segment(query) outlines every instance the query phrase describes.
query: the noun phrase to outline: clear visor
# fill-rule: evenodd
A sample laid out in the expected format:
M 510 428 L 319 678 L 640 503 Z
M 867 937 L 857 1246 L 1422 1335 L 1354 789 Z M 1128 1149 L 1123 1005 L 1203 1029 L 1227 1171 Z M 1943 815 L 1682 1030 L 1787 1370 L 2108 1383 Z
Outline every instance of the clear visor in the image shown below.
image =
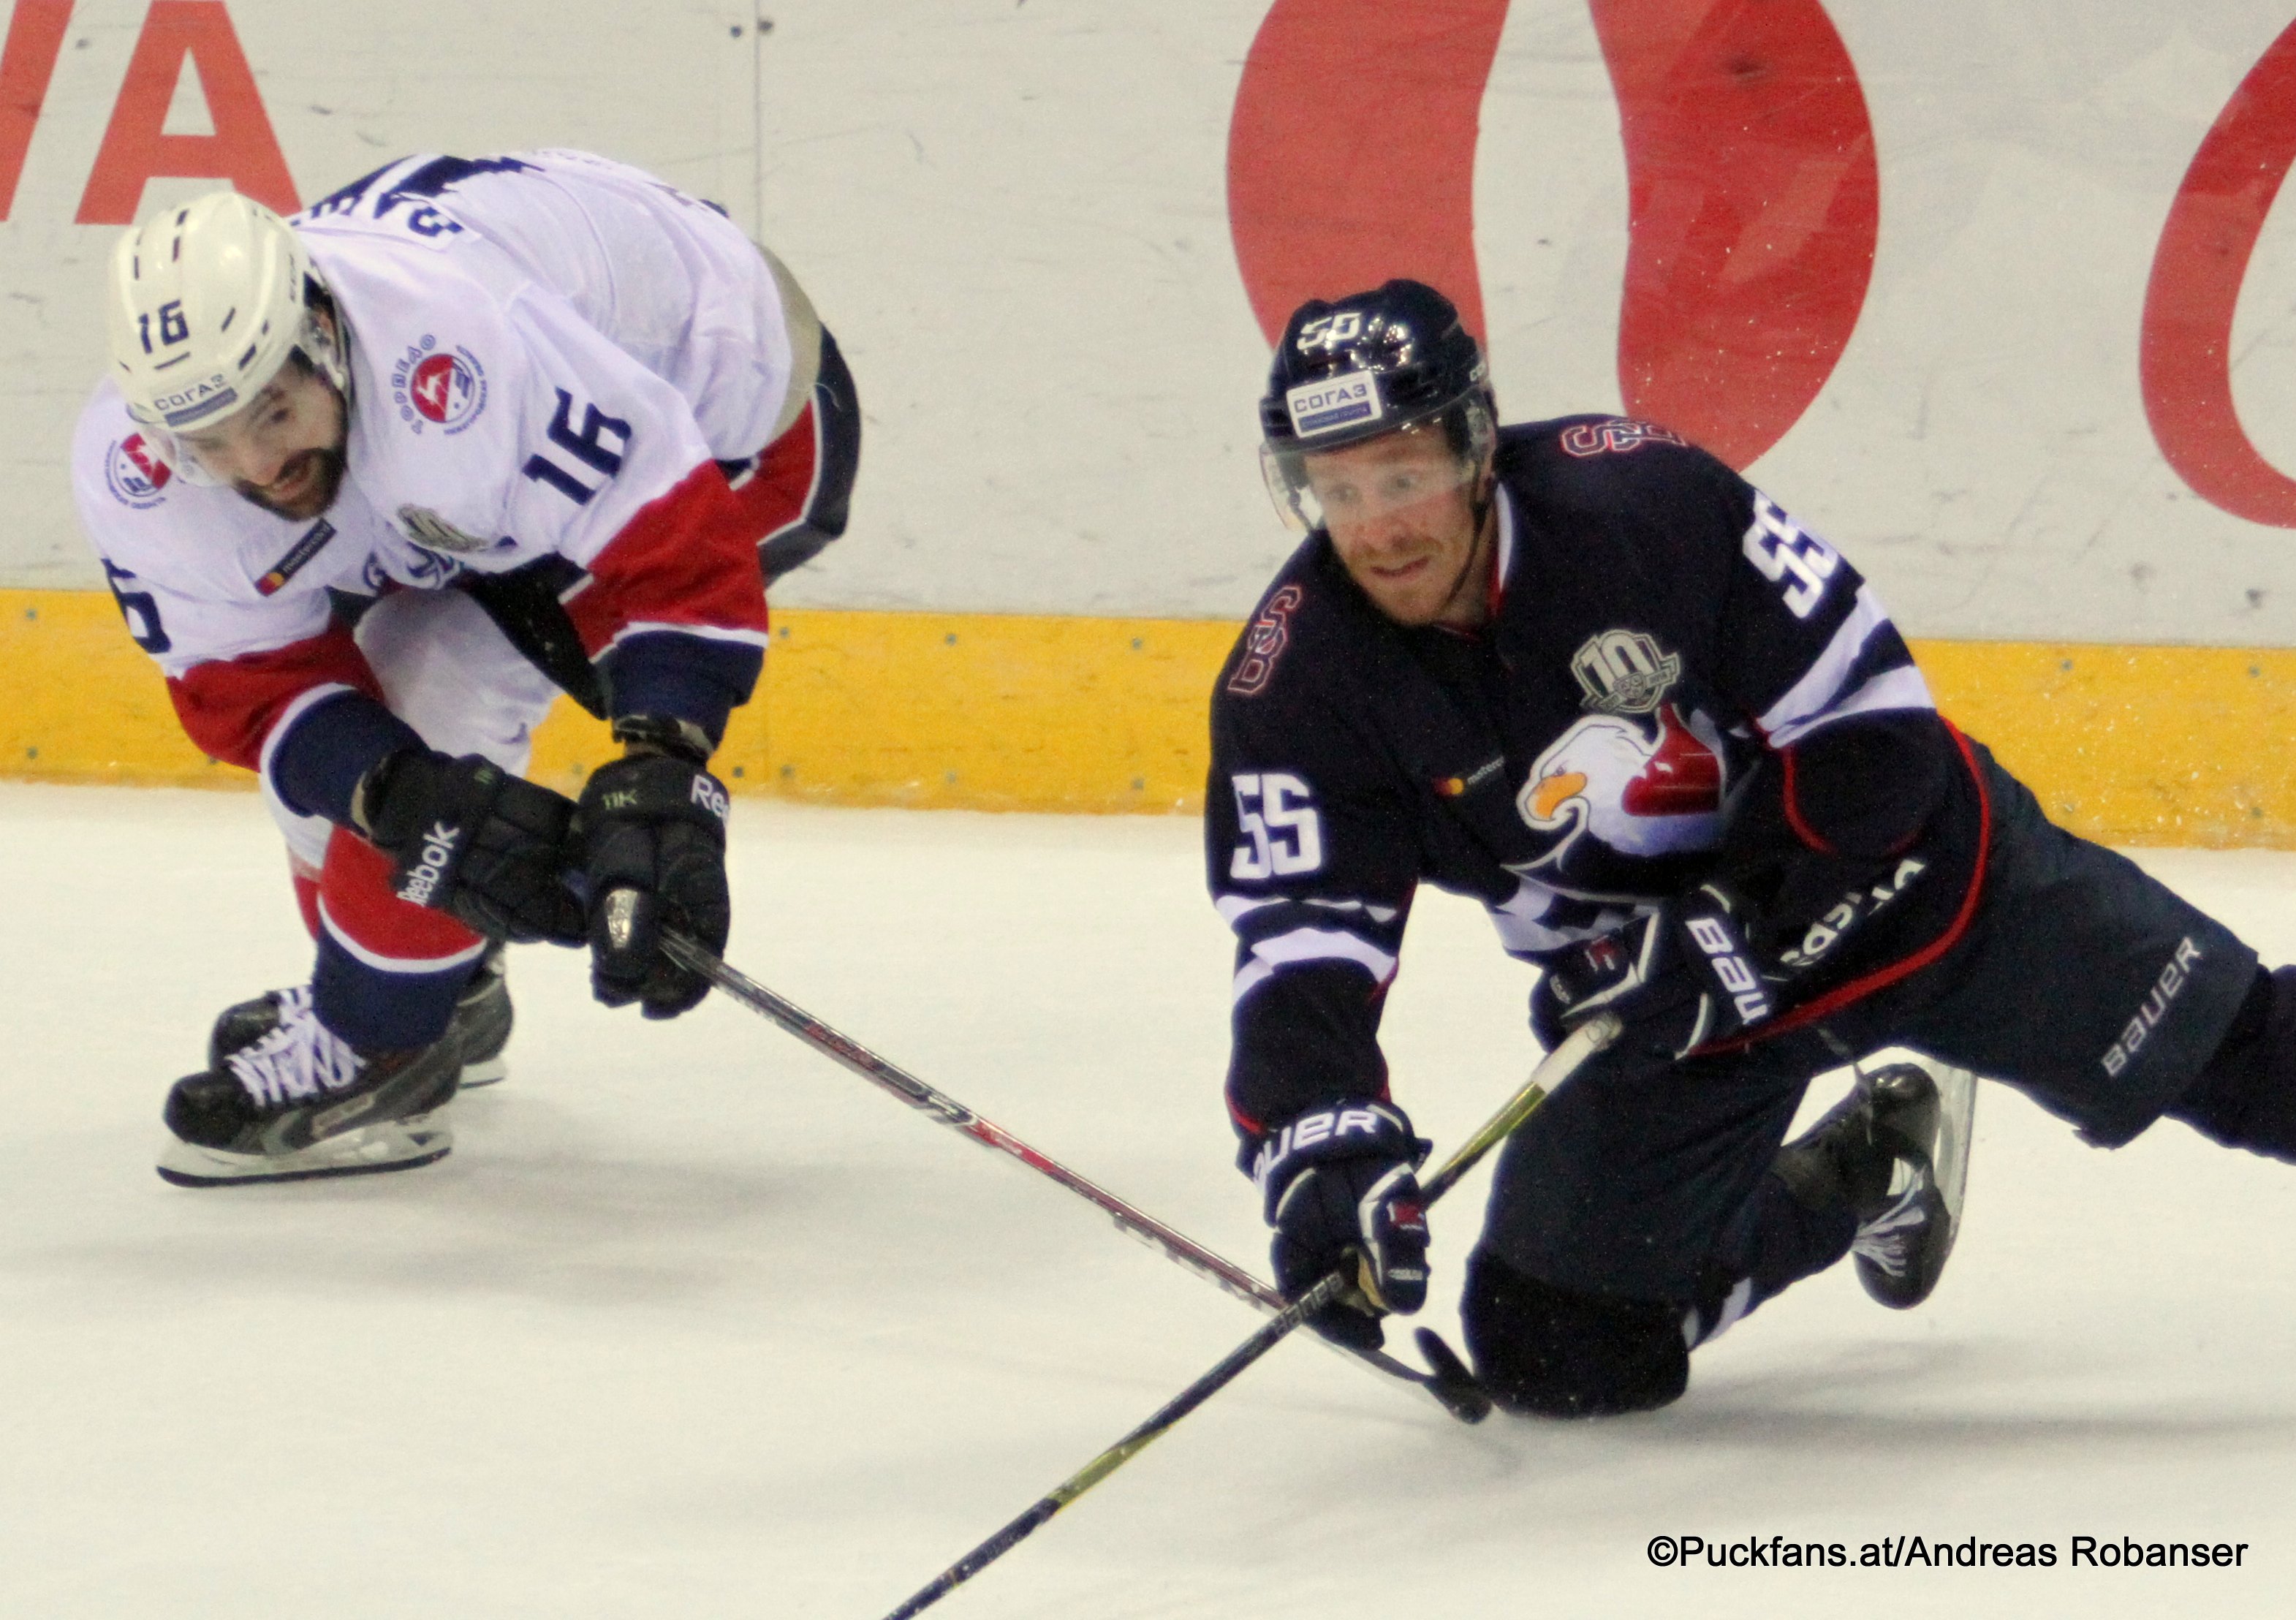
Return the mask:
M 228 485 L 248 467 L 277 462 L 297 448 L 330 368 L 315 360 L 314 356 L 333 357 L 328 334 L 315 315 L 307 311 L 297 347 L 290 350 L 284 363 L 247 403 L 220 418 L 180 430 L 146 423 L 142 426 L 146 441 L 187 481 L 203 486 Z
M 1455 451 L 1442 419 L 1438 417 L 1351 446 L 1320 452 L 1262 444 L 1262 471 L 1273 502 L 1289 527 L 1303 534 L 1320 528 L 1341 533 L 1411 512 L 1455 493 L 1477 475 L 1483 457 Z

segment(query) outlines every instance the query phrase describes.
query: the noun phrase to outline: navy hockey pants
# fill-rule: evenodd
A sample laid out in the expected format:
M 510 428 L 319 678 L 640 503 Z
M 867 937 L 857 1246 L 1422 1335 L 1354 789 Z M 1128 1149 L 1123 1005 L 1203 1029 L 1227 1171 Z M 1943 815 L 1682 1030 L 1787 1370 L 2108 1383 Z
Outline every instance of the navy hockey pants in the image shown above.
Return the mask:
M 1676 1064 L 1605 1052 L 1561 1091 L 1502 1150 L 1480 1247 L 1516 1276 L 1579 1295 L 1677 1306 L 1710 1305 L 1739 1280 L 1751 1279 L 1756 1301 L 1843 1257 L 1853 1232 L 1846 1213 L 1808 1210 L 1767 1172 L 1812 1075 L 1889 1046 L 1908 1047 L 2013 1086 L 2103 1147 L 2131 1140 L 2185 1092 L 2215 1052 L 2258 975 L 2252 950 L 2122 857 L 2050 825 L 2030 793 L 1980 748 L 1996 829 L 1977 912 L 1964 936 L 1937 962 L 1831 1016 L 1820 1029 L 1794 1030 L 1738 1052 Z

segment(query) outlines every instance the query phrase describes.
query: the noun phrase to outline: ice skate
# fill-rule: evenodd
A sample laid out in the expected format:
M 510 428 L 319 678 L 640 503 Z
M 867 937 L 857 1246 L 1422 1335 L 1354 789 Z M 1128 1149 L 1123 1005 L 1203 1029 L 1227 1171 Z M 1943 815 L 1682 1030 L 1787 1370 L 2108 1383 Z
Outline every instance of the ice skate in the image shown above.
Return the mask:
M 507 986 L 504 945 L 497 942 L 488 948 L 459 998 L 451 1029 L 461 1041 L 463 1061 L 458 1086 L 465 1090 L 495 1083 L 507 1076 L 504 1052 L 512 1029 L 513 1015 Z M 281 1000 L 299 992 L 283 990 L 266 992 L 226 1008 L 215 1021 L 208 1050 L 209 1069 L 219 1072 L 229 1056 L 248 1048 L 279 1026 Z
M 227 1052 L 206 1072 L 178 1081 L 168 1095 L 163 1117 L 174 1139 L 160 1156 L 158 1173 L 175 1185 L 195 1187 L 290 1180 L 413 1168 L 446 1156 L 453 1142 L 444 1107 L 455 1094 L 462 1061 L 460 1038 L 454 1029 L 430 1046 L 406 1051 L 359 1053 L 318 1021 L 308 989 L 299 988 L 268 997 L 274 1016 L 271 1030 Z
M 1816 1205 L 1846 1204 L 1858 1221 L 1852 1249 L 1861 1283 L 1872 1298 L 1895 1310 L 1920 1304 L 1935 1287 L 1952 1249 L 1962 1208 L 1974 1101 L 1974 1076 L 1944 1066 L 1935 1076 L 1924 1066 L 1899 1062 L 1862 1075 L 1850 1094 L 1801 1138 L 1782 1149 L 1775 1166 L 1800 1196 Z

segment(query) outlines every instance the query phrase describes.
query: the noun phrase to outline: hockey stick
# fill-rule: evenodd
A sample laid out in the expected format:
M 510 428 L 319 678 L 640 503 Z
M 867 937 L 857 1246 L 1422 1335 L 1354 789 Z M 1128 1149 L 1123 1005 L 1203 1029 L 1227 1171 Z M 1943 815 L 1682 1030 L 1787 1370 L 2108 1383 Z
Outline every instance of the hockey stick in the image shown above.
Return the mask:
M 1008 1155 L 1099 1207 L 1120 1229 L 1226 1291 L 1268 1312 L 1282 1312 L 1288 1303 L 1274 1287 L 1040 1152 L 740 973 L 694 941 L 673 930 L 664 931 L 663 951 L 680 966 L 707 978 L 726 994 L 911 1106 L 989 1147 Z M 1480 1421 L 1490 1412 L 1490 1401 L 1459 1359 L 1431 1330 L 1422 1330 L 1418 1340 L 1436 1370 L 1426 1374 L 1382 1352 L 1352 1350 L 1349 1353 L 1382 1372 L 1423 1387 L 1455 1417 L 1468 1424 Z
M 1341 1297 L 1353 1284 L 1347 1267 L 1329 1274 L 1130 1433 L 892 1611 L 886 1620 L 908 1620 L 988 1566 L 1129 1460 L 1239 1375 L 1312 1314 Z M 1487 1122 L 1456 1150 L 1423 1187 L 1424 1203 L 1431 1206 L 1496 1145 L 1515 1130 L 1587 1060 L 1617 1037 L 1620 1025 L 1615 1014 L 1604 1013 L 1587 1022 L 1543 1060 L 1528 1082 Z

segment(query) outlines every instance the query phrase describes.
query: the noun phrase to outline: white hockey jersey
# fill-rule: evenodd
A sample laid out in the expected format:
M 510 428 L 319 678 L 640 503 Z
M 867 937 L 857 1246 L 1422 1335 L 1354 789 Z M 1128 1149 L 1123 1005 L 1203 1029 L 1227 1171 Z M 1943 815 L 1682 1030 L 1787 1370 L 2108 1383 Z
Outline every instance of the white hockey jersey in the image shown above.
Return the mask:
M 327 589 L 439 588 L 468 571 L 500 573 L 554 555 L 590 576 L 566 603 L 588 653 L 603 658 L 632 636 L 675 634 L 701 659 L 736 651 L 753 664 L 767 634 L 755 544 L 715 462 L 754 455 L 770 437 L 792 387 L 791 337 L 776 282 L 762 254 L 718 211 L 635 169 L 581 153 L 548 152 L 492 159 L 406 158 L 315 203 L 294 220 L 349 333 L 350 402 L 346 473 L 336 503 L 316 522 L 275 517 L 227 489 L 188 483 L 158 457 L 108 381 L 84 409 L 72 452 L 77 505 L 135 637 L 165 670 L 187 730 L 209 755 L 254 768 L 272 728 L 303 712 L 322 687 L 376 690 L 348 636 L 335 627 Z

